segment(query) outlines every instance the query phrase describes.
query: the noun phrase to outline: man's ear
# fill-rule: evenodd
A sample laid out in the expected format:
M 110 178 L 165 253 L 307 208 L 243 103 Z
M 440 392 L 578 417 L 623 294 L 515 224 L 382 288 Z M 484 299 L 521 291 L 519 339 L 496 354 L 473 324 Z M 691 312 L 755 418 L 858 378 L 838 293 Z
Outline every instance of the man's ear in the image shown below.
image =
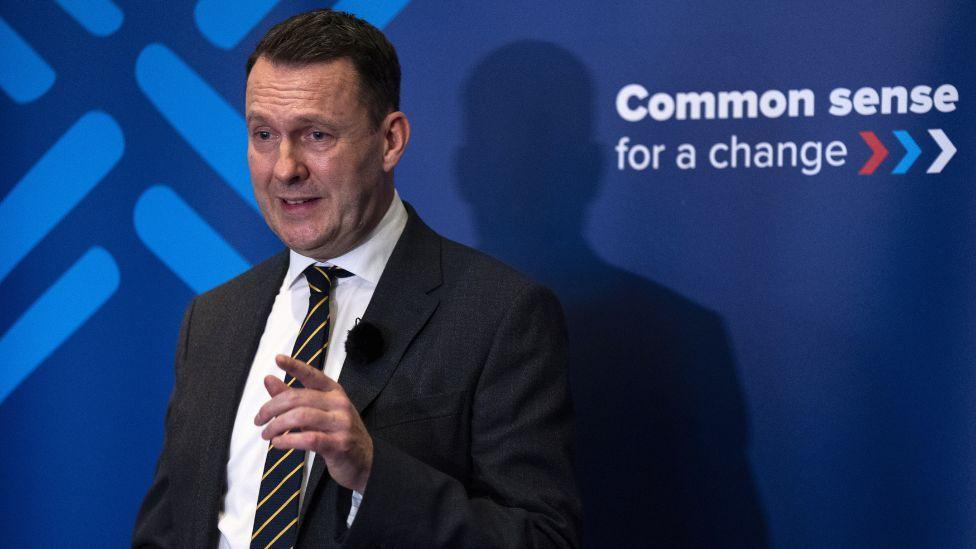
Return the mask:
M 405 114 L 399 111 L 395 111 L 387 115 L 381 125 L 381 129 L 385 134 L 384 144 L 383 167 L 384 171 L 391 172 L 398 163 L 405 150 L 410 137 L 410 127 L 409 122 Z

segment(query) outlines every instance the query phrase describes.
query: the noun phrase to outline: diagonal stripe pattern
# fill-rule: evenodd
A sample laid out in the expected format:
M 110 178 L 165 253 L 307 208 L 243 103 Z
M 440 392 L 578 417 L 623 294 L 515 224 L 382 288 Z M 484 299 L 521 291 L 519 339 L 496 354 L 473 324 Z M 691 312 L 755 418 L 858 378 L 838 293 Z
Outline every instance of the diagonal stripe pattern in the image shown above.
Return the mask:
M 260 488 L 252 533 L 251 548 L 292 547 L 297 539 L 297 528 L 299 505 L 306 455 L 304 451 L 284 450 L 269 446 Z M 291 356 L 322 370 L 328 345 L 330 329 L 329 299 L 338 279 L 351 274 L 334 266 L 327 268 L 312 264 L 303 273 L 309 285 L 310 293 L 308 312 L 302 324 Z M 299 380 L 286 375 L 284 382 L 293 388 L 303 387 Z

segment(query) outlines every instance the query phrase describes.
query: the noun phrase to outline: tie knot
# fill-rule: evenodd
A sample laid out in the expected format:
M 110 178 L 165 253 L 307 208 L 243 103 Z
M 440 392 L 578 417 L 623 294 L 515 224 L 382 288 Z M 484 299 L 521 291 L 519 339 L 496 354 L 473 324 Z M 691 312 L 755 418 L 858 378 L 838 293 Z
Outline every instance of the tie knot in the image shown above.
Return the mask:
M 313 294 L 320 293 L 324 293 L 328 294 L 332 288 L 336 285 L 337 279 L 351 276 L 351 273 L 338 267 L 324 267 L 313 264 L 306 268 L 303 273 Z

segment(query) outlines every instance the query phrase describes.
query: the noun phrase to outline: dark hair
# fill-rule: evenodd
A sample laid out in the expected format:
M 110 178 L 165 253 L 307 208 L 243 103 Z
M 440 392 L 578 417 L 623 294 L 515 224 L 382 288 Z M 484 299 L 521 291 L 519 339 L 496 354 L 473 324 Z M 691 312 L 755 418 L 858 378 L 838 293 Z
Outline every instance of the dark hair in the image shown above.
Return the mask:
M 350 59 L 358 74 L 361 100 L 367 109 L 375 128 L 389 112 L 399 110 L 400 67 L 394 47 L 379 30 L 369 23 L 349 13 L 327 9 L 320 9 L 296 15 L 272 27 L 259 42 L 246 64 L 246 74 L 249 75 L 256 61 L 262 57 L 273 63 L 302 65 L 345 58 Z

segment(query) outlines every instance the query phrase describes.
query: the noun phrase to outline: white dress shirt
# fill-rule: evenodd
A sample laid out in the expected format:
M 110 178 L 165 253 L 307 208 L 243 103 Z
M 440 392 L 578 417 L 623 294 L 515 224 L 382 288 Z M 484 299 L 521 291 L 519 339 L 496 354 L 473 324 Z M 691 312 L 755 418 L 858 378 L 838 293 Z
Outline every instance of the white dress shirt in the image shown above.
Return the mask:
M 262 381 L 268 374 L 284 379 L 284 372 L 275 365 L 274 357 L 279 354 L 291 355 L 302 322 L 308 311 L 310 291 L 302 272 L 310 265 L 337 266 L 350 272 L 353 276 L 338 279 L 333 296 L 329 303 L 331 323 L 330 344 L 325 358 L 324 373 L 333 379 L 338 379 L 346 356 L 345 341 L 348 332 L 363 315 L 389 258 L 406 224 L 407 212 L 396 192 L 390 206 L 382 219 L 362 243 L 342 256 L 323 262 L 290 251 L 289 267 L 270 313 L 245 385 L 234 424 L 227 467 L 227 489 L 218 521 L 221 549 L 247 549 L 250 544 L 259 490 L 267 452 L 267 442 L 260 437 L 263 426 L 256 426 L 253 421 L 259 410 L 270 398 Z M 301 496 L 303 501 L 314 454 L 307 452 Z M 361 500 L 361 494 L 354 492 L 347 524 L 351 525 Z

